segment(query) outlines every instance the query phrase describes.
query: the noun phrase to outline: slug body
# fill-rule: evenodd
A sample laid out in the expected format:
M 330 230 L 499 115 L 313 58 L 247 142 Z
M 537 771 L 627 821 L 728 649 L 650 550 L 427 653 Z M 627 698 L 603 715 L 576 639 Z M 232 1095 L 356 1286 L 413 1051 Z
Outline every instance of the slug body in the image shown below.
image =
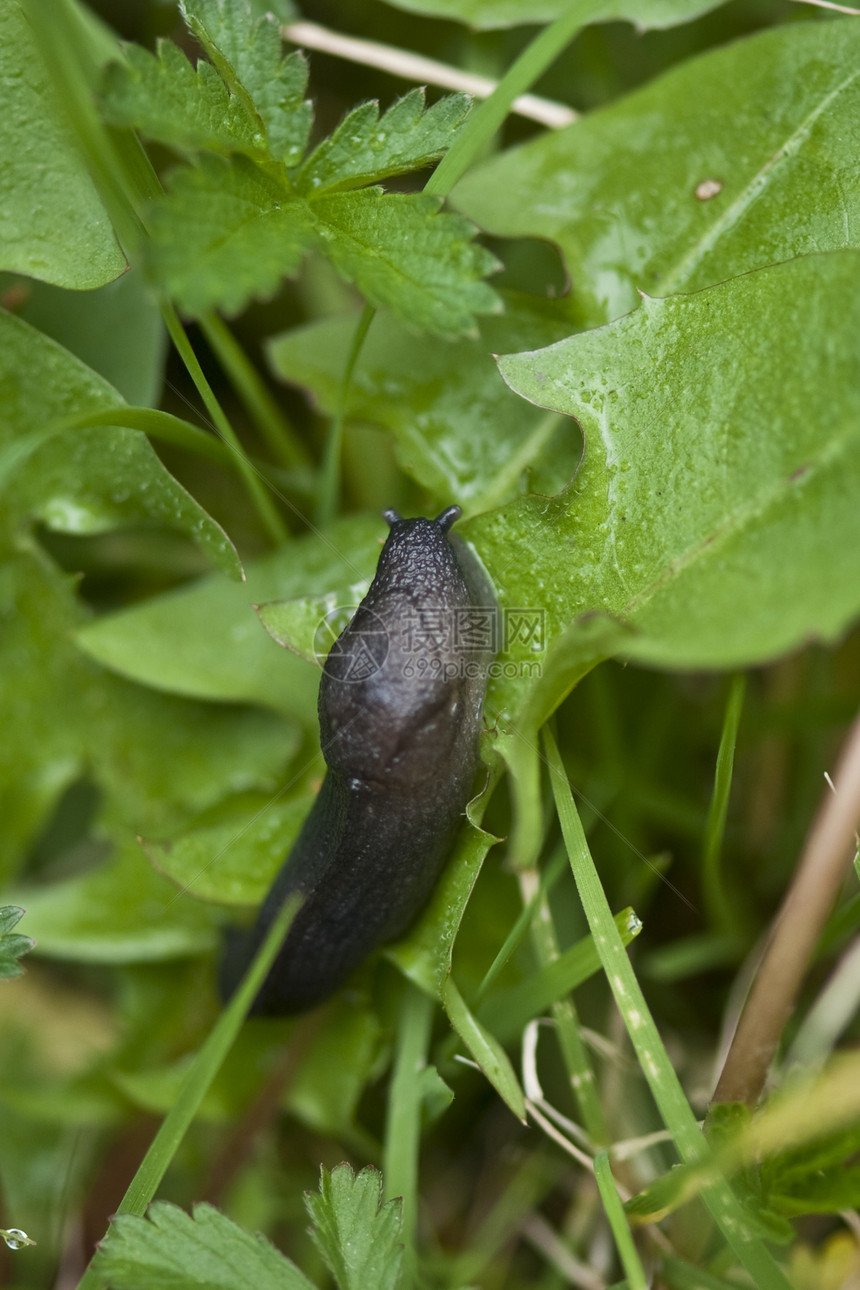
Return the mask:
M 401 519 L 394 511 L 385 512 L 390 528 L 370 590 L 328 656 L 318 693 L 321 744 L 328 770 L 318 797 L 248 936 L 228 952 L 221 975 L 226 994 L 233 989 L 289 893 L 302 892 L 306 898 L 251 1011 L 258 1015 L 282 1015 L 312 1007 L 336 990 L 377 945 L 401 936 L 425 904 L 447 856 L 468 801 L 478 761 L 478 743 L 487 664 L 493 653 L 488 643 L 464 646 L 464 630 L 476 608 L 492 617 L 486 585 L 463 547 L 459 557 L 447 533 L 461 509 L 453 506 L 434 519 Z

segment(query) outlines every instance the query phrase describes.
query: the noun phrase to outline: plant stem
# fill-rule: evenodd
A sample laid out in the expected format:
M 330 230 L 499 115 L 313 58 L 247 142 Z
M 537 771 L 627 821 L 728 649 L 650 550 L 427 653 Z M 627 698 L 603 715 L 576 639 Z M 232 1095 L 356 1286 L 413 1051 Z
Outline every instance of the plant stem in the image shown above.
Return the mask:
M 399 1021 L 395 1061 L 388 1102 L 383 1163 L 383 1172 L 386 1198 L 402 1197 L 402 1237 L 405 1249 L 405 1288 L 414 1281 L 418 1185 L 418 1170 L 423 1092 L 420 1076 L 425 1069 L 435 1003 L 431 998 L 410 984 L 405 991 Z
M 310 465 L 310 459 L 302 443 L 297 437 L 256 369 L 224 320 L 218 314 L 210 313 L 200 319 L 201 329 L 223 368 L 276 458 L 285 466 L 306 467 Z
M 713 1158 L 666 1052 L 622 942 L 588 847 L 558 748 L 548 727 L 544 727 L 544 743 L 554 797 L 578 892 L 609 983 L 641 1067 L 666 1127 L 670 1130 L 682 1160 L 689 1165 L 703 1165 Z M 789 1290 L 789 1283 L 761 1240 L 751 1233 L 742 1208 L 728 1184 L 720 1177 L 706 1184 L 702 1197 L 725 1239 L 760 1290 Z
M 790 888 L 772 923 L 769 943 L 733 1038 L 714 1093 L 713 1102 L 743 1102 L 751 1106 L 758 1102 L 772 1061 L 820 933 L 856 852 L 855 836 L 860 822 L 860 716 L 856 717 L 843 747 L 834 777 L 836 792 L 828 787 L 809 832 Z
M 717 758 L 714 787 L 708 814 L 703 855 L 702 876 L 703 895 L 709 913 L 723 935 L 736 936 L 738 931 L 738 906 L 726 890 L 725 879 L 721 869 L 721 855 L 732 780 L 735 747 L 746 687 L 745 674 L 739 674 L 732 679 Z
M 228 419 L 222 409 L 203 372 L 193 348 L 173 306 L 164 299 L 161 306 L 162 313 L 168 332 L 200 395 L 219 435 L 233 454 L 236 468 L 240 474 L 262 520 L 275 544 L 280 545 L 288 540 L 288 532 L 281 516 L 275 507 L 262 479 L 247 457 Z
M 184 1080 L 176 1101 L 164 1120 L 115 1212 L 143 1216 L 213 1081 L 235 1041 L 247 1014 L 284 940 L 301 903 L 300 897 L 294 896 L 286 900 L 236 991 L 197 1054 Z M 78 1285 L 78 1290 L 101 1290 L 104 1283 L 92 1261 Z

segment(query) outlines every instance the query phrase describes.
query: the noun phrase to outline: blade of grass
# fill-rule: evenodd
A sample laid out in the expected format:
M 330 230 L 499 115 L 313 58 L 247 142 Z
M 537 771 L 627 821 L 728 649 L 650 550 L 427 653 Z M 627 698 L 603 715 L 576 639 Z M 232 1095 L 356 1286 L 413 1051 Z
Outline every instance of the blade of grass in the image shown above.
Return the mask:
M 546 893 L 551 890 L 567 867 L 567 854 L 561 846 L 553 855 L 541 873 L 538 885 L 524 906 L 476 991 L 473 1004 L 477 1008 L 489 991 L 507 962 L 522 941 L 526 934 L 539 902 Z
M 706 826 L 702 862 L 702 885 L 704 901 L 711 920 L 722 933 L 737 938 L 739 934 L 739 902 L 734 901 L 727 890 L 721 863 L 722 848 L 731 788 L 736 740 L 746 689 L 746 678 L 743 673 L 732 678 L 725 713 L 716 766 L 714 786 Z
M 525 1123 L 525 1102 L 522 1090 L 507 1055 L 495 1036 L 482 1025 L 471 1013 L 455 984 L 452 977 L 448 975 L 442 990 L 442 1000 L 451 1023 L 485 1076 L 518 1119 Z
M 664 1047 L 616 927 L 586 841 L 557 745 L 549 728 L 544 728 L 544 748 L 558 814 L 583 909 L 596 943 L 608 981 L 643 1072 L 666 1127 L 671 1131 L 677 1149 L 684 1163 L 703 1166 L 712 1156 Z M 703 1193 L 704 1201 L 730 1247 L 751 1276 L 759 1290 L 790 1290 L 788 1281 L 762 1241 L 750 1232 L 742 1207 L 724 1178 L 711 1181 Z
M 589 934 L 523 981 L 492 996 L 476 1009 L 478 1019 L 504 1042 L 516 1036 L 528 1022 L 548 1009 L 562 997 L 582 984 L 602 968 L 593 937 Z M 642 930 L 642 924 L 633 910 L 628 907 L 614 916 L 624 946 L 629 945 Z
M 216 314 L 207 314 L 200 321 L 201 330 L 263 437 L 277 460 L 287 467 L 307 467 L 311 464 L 309 456 L 256 369 L 224 320 Z
M 229 421 L 203 372 L 193 348 L 172 304 L 162 299 L 161 309 L 166 328 L 202 399 L 217 432 L 233 453 L 236 467 L 275 546 L 284 544 L 288 539 L 288 531 L 280 514 L 274 505 L 261 478 L 247 457 Z
M 389 1091 L 383 1159 L 383 1171 L 386 1199 L 402 1197 L 402 1238 L 404 1245 L 404 1290 L 413 1282 L 415 1271 L 415 1235 L 417 1215 L 419 1150 L 423 1094 L 419 1073 L 425 1069 L 435 1003 L 431 997 L 407 982 L 400 1014 L 393 1074 Z
M 621 1263 L 625 1273 L 629 1290 L 647 1290 L 648 1281 L 634 1243 L 631 1231 L 612 1174 L 607 1152 L 599 1152 L 594 1160 L 594 1174 Z
M 162 1123 L 115 1212 L 143 1216 L 213 1081 L 235 1041 L 253 1001 L 274 961 L 301 903 L 300 896 L 291 896 L 284 904 L 236 991 L 197 1054 L 184 1080 L 176 1101 Z M 102 1290 L 104 1284 L 90 1264 L 78 1286 L 78 1290 Z
M 581 28 L 600 11 L 603 0 L 573 0 L 568 11 L 540 32 L 510 67 L 493 92 L 469 117 L 462 131 L 424 186 L 425 194 L 445 197 L 505 120 L 515 99 L 521 96 L 559 56 Z M 332 513 L 339 485 L 339 470 L 343 423 L 352 374 L 376 310 L 367 305 L 358 324 L 341 384 L 338 408 L 330 427 L 322 476 L 317 522 L 324 523 Z
M 513 101 L 531 87 L 564 50 L 582 27 L 605 8 L 602 0 L 572 0 L 567 10 L 533 39 L 500 80 L 495 90 L 469 117 L 463 130 L 433 173 L 423 191 L 444 197 L 463 175 L 478 154 L 501 126 L 511 109 Z
M 594 1071 L 584 1042 L 581 1035 L 577 1010 L 571 994 L 567 995 L 553 1003 L 552 1012 L 556 1027 L 556 1032 L 571 1091 L 587 1134 L 592 1144 L 605 1144 L 611 1139 L 598 1094 Z M 531 938 L 538 961 L 544 969 L 559 961 L 558 942 L 549 904 L 545 896 L 540 902 L 531 925 Z M 523 874 L 520 880 L 522 889 L 526 890 L 527 879 Z
M 319 495 L 315 519 L 317 524 L 324 525 L 332 520 L 337 511 L 340 489 L 340 476 L 344 422 L 352 378 L 364 342 L 376 312 L 375 308 L 367 303 L 356 327 L 340 384 L 337 406 L 329 427 L 320 475 Z

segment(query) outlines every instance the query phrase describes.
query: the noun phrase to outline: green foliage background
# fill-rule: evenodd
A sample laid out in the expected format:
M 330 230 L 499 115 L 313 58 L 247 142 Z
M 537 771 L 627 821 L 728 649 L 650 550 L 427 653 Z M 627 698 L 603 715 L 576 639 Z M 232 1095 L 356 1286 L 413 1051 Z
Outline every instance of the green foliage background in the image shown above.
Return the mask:
M 785 1035 L 765 1109 L 727 1108 L 713 1116 L 708 1140 L 733 1187 L 717 1176 L 697 1127 L 714 1087 L 723 1029 L 736 1012 L 860 694 L 860 401 L 858 371 L 860 23 L 778 0 L 530 3 L 514 0 L 309 1 L 300 17 L 505 79 L 485 107 L 322 53 L 298 53 L 260 5 L 200 0 L 185 7 L 0 1 L 0 728 L 0 976 L 0 1167 L 1 1221 L 39 1242 L 0 1258 L 2 1285 L 226 1286 L 499 1288 L 617 1285 L 815 1287 L 847 1283 L 860 1253 L 836 1214 L 860 1205 L 857 1071 L 836 1052 L 856 1043 L 857 876 L 848 873 Z M 313 631 L 328 611 L 357 603 L 374 571 L 386 508 L 432 515 L 454 501 L 505 610 L 540 614 L 541 631 L 505 640 L 487 695 L 483 786 L 436 894 L 407 938 L 372 958 L 339 996 L 306 1018 L 246 1023 L 223 1064 L 205 1054 L 231 1044 L 213 975 L 225 925 L 250 915 L 280 866 L 320 783 Z M 126 1207 L 89 1273 L 84 1270 L 162 1118 L 174 1107 L 193 1121 L 161 1159 L 157 1205 Z M 525 88 L 576 108 L 580 119 L 553 130 L 506 111 Z

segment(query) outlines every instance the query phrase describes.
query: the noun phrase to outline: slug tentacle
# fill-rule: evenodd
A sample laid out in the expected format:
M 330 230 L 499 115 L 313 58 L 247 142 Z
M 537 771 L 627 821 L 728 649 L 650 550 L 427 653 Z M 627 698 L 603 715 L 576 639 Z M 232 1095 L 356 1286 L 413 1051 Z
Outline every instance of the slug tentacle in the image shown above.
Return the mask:
M 374 948 L 403 934 L 424 905 L 441 870 L 463 816 L 478 763 L 478 745 L 487 666 L 494 652 L 495 611 L 487 588 L 466 547 L 447 536 L 462 510 L 455 504 L 434 519 L 403 519 L 392 509 L 383 514 L 390 528 L 370 590 L 325 661 L 319 695 L 321 746 L 328 768 L 320 793 L 247 938 L 231 947 L 222 965 L 222 990 L 229 995 L 261 942 L 287 895 L 298 890 L 306 897 L 254 1005 L 254 1014 L 282 1015 L 313 1006 L 337 989 Z M 487 627 L 483 636 L 467 629 L 477 609 Z

